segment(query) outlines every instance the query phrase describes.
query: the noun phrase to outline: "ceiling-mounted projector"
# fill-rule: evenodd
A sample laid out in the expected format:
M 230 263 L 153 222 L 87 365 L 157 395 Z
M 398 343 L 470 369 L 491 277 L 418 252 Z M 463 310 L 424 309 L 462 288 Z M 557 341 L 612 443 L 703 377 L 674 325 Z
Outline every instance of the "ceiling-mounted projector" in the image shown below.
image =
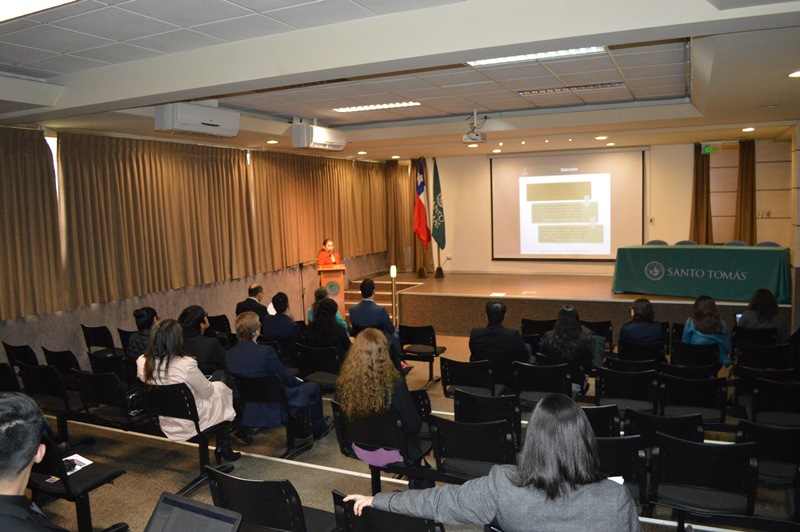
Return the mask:
M 463 143 L 481 143 L 486 142 L 486 138 L 485 134 L 475 131 L 471 131 L 463 135 Z

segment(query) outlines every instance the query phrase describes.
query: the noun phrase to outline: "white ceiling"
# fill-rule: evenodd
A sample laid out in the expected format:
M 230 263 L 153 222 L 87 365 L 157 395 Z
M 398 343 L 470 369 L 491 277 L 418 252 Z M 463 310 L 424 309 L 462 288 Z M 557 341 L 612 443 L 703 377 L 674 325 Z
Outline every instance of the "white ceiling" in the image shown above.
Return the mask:
M 274 149 L 292 150 L 289 124 L 294 116 L 307 117 L 347 132 L 348 144 L 341 156 L 354 156 L 362 149 L 372 158 L 486 154 L 502 142 L 504 152 L 598 147 L 595 136 L 602 133 L 618 146 L 754 138 L 789 140 L 800 116 L 800 81 L 786 76 L 800 67 L 800 1 L 737 0 L 734 4 L 717 0 L 562 0 L 554 3 L 526 0 L 82 0 L 0 24 L 0 124 L 164 138 L 165 134 L 153 132 L 152 105 L 175 101 L 214 100 L 243 114 L 241 133 L 233 140 L 171 135 L 172 139 L 262 149 L 268 139 L 279 140 Z M 605 51 L 589 55 L 474 68 L 465 61 L 594 45 L 605 46 Z M 419 102 L 420 106 L 356 113 L 336 113 L 332 108 L 407 100 Z M 460 139 L 469 130 L 474 110 L 490 142 L 471 150 Z M 548 95 L 520 96 L 519 90 L 561 89 Z M 741 133 L 742 126 L 756 126 L 755 133 Z

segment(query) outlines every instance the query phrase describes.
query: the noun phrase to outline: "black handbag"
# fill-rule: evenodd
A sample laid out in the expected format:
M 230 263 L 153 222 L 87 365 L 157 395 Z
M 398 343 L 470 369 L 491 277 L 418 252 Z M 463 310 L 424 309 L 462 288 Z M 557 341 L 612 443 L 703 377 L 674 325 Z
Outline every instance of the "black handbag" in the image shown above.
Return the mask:
M 124 415 L 130 418 L 139 416 L 145 412 L 146 408 L 146 394 L 144 388 L 140 387 L 134 387 L 125 391 L 123 398 L 123 404 L 122 409 Z

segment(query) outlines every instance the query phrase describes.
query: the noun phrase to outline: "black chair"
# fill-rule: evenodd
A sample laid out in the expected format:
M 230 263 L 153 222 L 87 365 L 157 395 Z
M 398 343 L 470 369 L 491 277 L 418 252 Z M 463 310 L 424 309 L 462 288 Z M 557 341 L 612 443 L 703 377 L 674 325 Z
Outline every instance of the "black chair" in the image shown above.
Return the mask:
M 667 244 L 669 243 L 664 240 L 658 239 L 654 239 L 646 242 L 645 245 L 669 245 Z
M 747 366 L 752 368 L 773 369 L 788 369 L 793 367 L 792 361 L 790 361 L 788 344 L 759 345 L 746 343 L 741 343 L 737 355 L 737 359 L 738 365 Z
M 129 390 L 123 382 L 113 373 L 98 374 L 82 371 L 74 371 L 79 387 L 82 404 L 89 417 L 89 421 L 95 424 L 106 426 L 128 431 L 138 429 L 142 430 L 152 417 L 145 409 L 146 404 L 138 405 L 133 405 L 129 403 L 134 394 L 143 394 L 144 390 Z
M 435 358 L 440 356 L 446 351 L 446 347 L 437 345 L 435 330 L 433 326 L 411 326 L 399 324 L 399 338 L 405 360 L 425 362 L 429 364 L 429 376 L 426 387 L 440 379 L 434 377 L 434 371 L 433 367 Z
M 689 344 L 678 341 L 673 341 L 670 362 L 671 364 L 689 366 L 719 366 L 719 346 L 716 344 Z
M 708 515 L 720 514 L 727 515 L 753 515 L 756 495 L 758 462 L 754 443 L 723 445 L 692 442 L 662 434 L 657 434 L 652 456 L 649 502 L 671 508 L 677 516 L 679 531 L 685 530 L 686 512 Z
M 118 334 L 120 339 L 121 347 L 123 353 L 127 353 L 127 347 L 130 339 L 132 335 L 138 331 L 131 331 L 117 328 Z
M 260 339 L 256 342 L 261 345 L 266 345 L 273 348 L 278 356 L 278 357 L 289 373 L 295 375 L 299 374 L 299 370 L 297 345 L 293 341 L 285 340 L 281 341 L 277 340 L 266 340 Z
M 716 367 L 711 365 L 705 366 L 687 366 L 672 364 L 660 363 L 656 368 L 657 375 L 670 375 L 685 378 L 697 379 L 708 378 L 715 378 L 718 372 Z
M 77 359 L 73 352 L 68 350 L 60 351 L 52 351 L 42 346 L 47 365 L 53 366 L 60 372 L 66 388 L 75 391 L 79 390 L 77 379 L 73 371 L 80 371 L 81 369 Z
M 631 372 L 655 370 L 657 363 L 655 359 L 647 360 L 623 360 L 619 358 L 609 356 L 605 356 L 603 367 L 617 371 Z
M 280 378 L 276 374 L 262 377 L 236 377 L 239 393 L 243 403 L 257 403 L 277 406 L 285 412 L 287 419 L 285 426 L 286 434 L 287 450 L 282 454 L 281 458 L 289 459 L 313 447 L 313 441 L 307 438 L 301 442 L 297 442 L 298 435 L 312 434 L 309 410 L 307 406 L 292 412 L 290 407 L 285 388 Z
M 763 241 L 755 243 L 755 247 L 783 247 L 779 243 L 772 241 Z
M 752 441 L 756 443 L 756 455 L 759 461 L 758 476 L 759 481 L 765 484 L 779 486 L 787 488 L 794 486 L 800 464 L 800 427 L 785 427 L 740 421 L 737 429 L 736 438 L 737 443 Z
M 728 241 L 723 244 L 723 246 L 747 246 L 749 245 L 745 242 L 740 240 L 731 240 L 733 241 Z
M 674 245 L 688 246 L 689 245 L 697 245 L 697 242 L 696 242 L 692 240 L 679 240 L 681 241 L 677 241 Z
M 209 324 L 209 327 L 206 332 L 216 337 L 225 348 L 228 349 L 236 345 L 238 340 L 236 335 L 232 331 L 228 317 L 224 315 L 211 316 L 207 316 Z
M 784 426 L 800 426 L 800 383 L 788 382 L 781 382 L 757 378 L 754 385 L 752 403 L 752 422 Z
M 33 397 L 44 411 L 52 413 L 56 416 L 59 440 L 63 442 L 69 442 L 68 427 L 68 420 L 77 418 L 79 414 L 86 412 L 77 393 L 66 389 L 61 375 L 57 369 L 51 366 L 30 366 L 20 362 L 18 365 L 25 393 Z
M 272 530 L 299 532 L 332 532 L 336 530 L 336 521 L 333 513 L 302 505 L 299 495 L 290 480 L 255 480 L 239 478 L 207 466 L 206 470 L 209 480 L 209 485 L 214 505 L 242 514 L 242 521 L 239 527 L 239 532 L 250 532 Z
M 136 372 L 132 362 L 126 356 L 112 356 L 100 355 L 93 353 L 89 353 L 88 356 L 91 368 L 93 373 L 113 373 L 129 386 L 135 385 L 139 382 L 135 376 Z
M 30 366 L 35 366 L 40 364 L 33 349 L 27 345 L 12 345 L 2 342 L 10 365 L 16 366 L 19 361 Z
M 657 403 L 657 384 L 655 371 L 625 372 L 617 371 L 602 367 L 598 367 L 595 382 L 595 401 L 596 405 L 611 404 L 616 404 L 621 412 L 627 409 L 631 409 L 656 413 Z
M 620 437 L 620 417 L 617 405 L 613 404 L 599 406 L 580 406 L 589 421 L 590 424 L 596 437 Z
M 540 348 L 542 335 L 538 334 L 522 334 L 523 341 L 530 346 L 530 352 L 535 353 L 539 352 Z
M 511 422 L 515 444 L 518 449 L 522 447 L 523 440 L 519 399 L 516 395 L 504 395 L 494 396 L 476 395 L 457 388 L 454 393 L 454 417 L 456 422 L 477 423 L 502 420 L 507 420 Z
M 727 383 L 725 378 L 713 378 L 691 379 L 662 374 L 659 377 L 659 414 L 664 415 L 682 415 L 696 413 L 700 413 L 703 417 L 706 426 L 717 424 L 717 429 L 723 429 L 727 408 Z
M 335 347 L 313 347 L 298 343 L 297 346 L 299 374 L 304 380 L 317 383 L 324 393 L 331 393 L 335 392 L 336 384 L 343 357 Z
M 733 379 L 732 383 L 734 387 L 733 406 L 744 409 L 745 414 L 752 409 L 752 398 L 756 380 L 760 378 L 767 380 L 783 382 L 790 382 L 794 377 L 796 373 L 794 369 L 773 369 L 753 368 L 741 365 L 737 365 L 732 372 Z
M 679 416 L 661 416 L 634 410 L 627 410 L 624 417 L 624 432 L 626 436 L 639 435 L 644 449 L 649 453 L 654 444 L 656 433 L 661 433 L 686 440 L 700 443 L 704 441 L 704 429 L 702 417 L 699 413 Z
M 523 318 L 521 320 L 521 333 L 523 337 L 527 335 L 536 335 L 543 336 L 545 332 L 552 331 L 557 320 L 555 319 L 538 320 Z
M 43 442 L 46 447 L 46 453 L 42 463 L 36 464 L 31 473 L 28 486 L 34 493 L 67 500 L 75 503 L 78 528 L 78 532 L 93 532 L 89 493 L 102 486 L 110 483 L 126 472 L 122 469 L 95 461 L 79 470 L 69 474 L 58 446 L 49 436 L 45 436 Z M 59 480 L 53 481 L 54 476 Z
M 206 469 L 209 464 L 208 445 L 210 435 L 223 431 L 229 431 L 230 423 L 226 421 L 212 426 L 204 430 L 200 429 L 199 418 L 194 398 L 188 386 L 182 383 L 167 385 L 147 385 L 146 390 L 148 411 L 155 416 L 171 417 L 188 420 L 194 423 L 196 435 L 188 441 L 198 442 L 199 462 L 199 475 L 180 490 L 177 495 L 187 496 L 198 488 L 208 479 Z M 223 464 L 216 466 L 218 470 L 226 473 L 233 470 L 233 464 Z
M 90 327 L 81 324 L 82 333 L 87 347 L 87 353 L 91 354 L 93 353 L 100 356 L 124 356 L 124 352 L 115 346 L 110 330 L 105 326 Z
M 491 367 L 496 389 L 496 393 L 500 393 L 503 386 L 507 389 L 513 388 L 513 363 L 517 356 L 517 353 L 497 350 L 485 350 L 479 351 L 471 352 L 470 358 L 470 362 L 483 361 L 488 361 Z
M 742 344 L 763 345 L 773 345 L 777 344 L 777 328 L 755 329 L 734 325 L 731 330 L 731 343 L 732 351 L 736 351 L 740 348 Z
M 513 429 L 511 420 L 504 420 L 476 423 L 468 423 L 453 421 L 433 415 L 429 417 L 436 470 L 442 479 L 450 483 L 462 483 L 468 480 L 486 475 L 495 464 L 516 464 L 516 449 L 514 444 Z
M 373 495 L 381 491 L 381 471 L 412 478 L 435 480 L 437 471 L 421 466 L 421 460 L 431 452 L 431 443 L 422 440 L 422 456 L 415 456 L 410 452 L 405 430 L 399 413 L 392 409 L 383 414 L 350 420 L 343 412 L 340 405 L 335 400 L 332 404 L 335 422 L 335 426 L 340 452 L 347 457 L 358 459 L 353 449 L 353 445 L 369 451 L 380 449 L 399 451 L 404 461 L 385 465 L 384 467 L 369 464 L 372 491 Z
M 344 502 L 345 495 L 335 490 L 332 492 L 336 522 L 341 532 L 372 532 L 376 531 L 387 532 L 428 532 L 445 531 L 443 526 L 431 520 L 384 511 L 371 507 L 364 508 L 360 516 L 355 516 L 353 509 L 354 501 Z
M 0 391 L 11 392 L 18 392 L 22 390 L 16 373 L 11 365 L 6 363 L 0 363 Z
M 685 328 L 685 323 L 670 323 L 668 331 L 669 335 L 670 349 L 670 355 L 672 352 L 673 346 L 678 342 L 682 342 L 683 333 Z
M 601 473 L 607 477 L 624 477 L 624 483 L 637 505 L 646 506 L 648 502 L 647 495 L 647 458 L 640 435 L 627 435 L 619 437 L 596 437 Z
M 610 352 L 614 350 L 613 333 L 613 328 L 611 320 L 593 321 L 585 321 L 581 320 L 581 325 L 586 327 L 592 331 L 596 335 L 605 338 L 605 348 L 606 352 Z
M 532 409 L 545 395 L 552 393 L 560 393 L 572 397 L 572 384 L 567 364 L 545 366 L 526 364 L 515 360 L 513 364 L 514 378 L 514 388 L 520 400 L 521 405 Z
M 643 361 L 654 360 L 665 361 L 664 350 L 664 342 L 649 343 L 645 344 L 619 341 L 617 352 L 619 359 L 630 361 Z
M 476 394 L 494 396 L 502 390 L 502 386 L 495 386 L 493 371 L 489 361 L 462 362 L 440 357 L 441 383 L 445 397 L 453 397 L 454 391 L 459 389 Z
M 778 519 L 754 516 L 732 515 L 701 515 L 690 512 L 686 512 L 687 519 L 694 523 L 699 523 L 714 526 L 731 527 L 736 530 L 750 530 L 762 532 L 800 532 L 800 523 Z

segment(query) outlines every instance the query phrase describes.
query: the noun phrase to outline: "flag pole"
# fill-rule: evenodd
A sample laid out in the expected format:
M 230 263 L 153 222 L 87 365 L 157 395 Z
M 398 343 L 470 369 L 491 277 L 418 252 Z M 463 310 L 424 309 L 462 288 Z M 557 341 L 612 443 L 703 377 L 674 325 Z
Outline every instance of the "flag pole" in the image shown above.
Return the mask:
M 441 266 L 441 250 L 437 244 L 437 267 L 435 271 L 434 278 L 435 278 L 439 279 L 444 278 L 444 274 L 443 270 Z

